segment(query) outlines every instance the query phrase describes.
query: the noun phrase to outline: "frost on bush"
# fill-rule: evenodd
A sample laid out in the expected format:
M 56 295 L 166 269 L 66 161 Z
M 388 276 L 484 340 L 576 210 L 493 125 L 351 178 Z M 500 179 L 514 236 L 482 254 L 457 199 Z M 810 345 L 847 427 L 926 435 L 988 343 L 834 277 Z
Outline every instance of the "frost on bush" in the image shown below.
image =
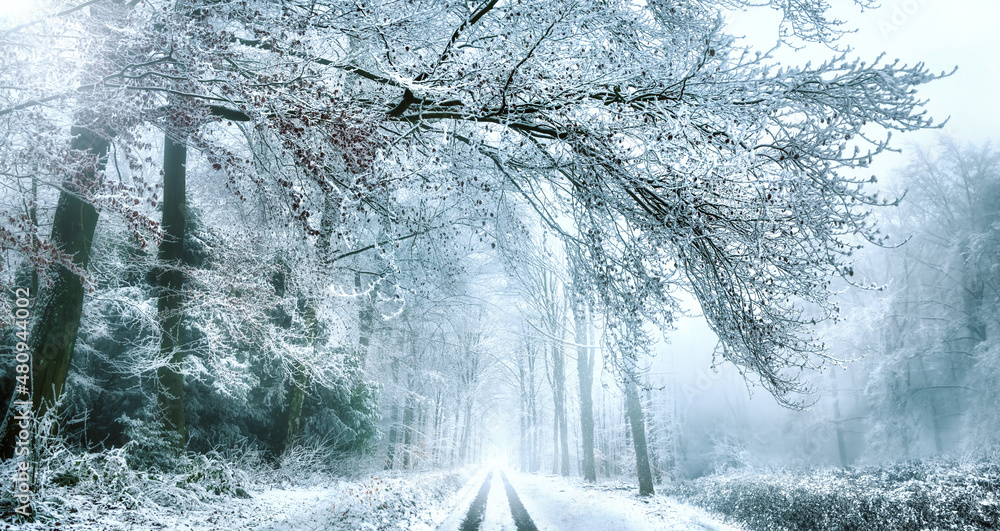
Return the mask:
M 675 486 L 670 494 L 725 515 L 753 530 L 830 530 L 991 529 L 1000 528 L 1000 465 L 993 463 L 966 464 L 942 461 L 938 462 L 911 462 L 846 470 L 825 469 L 802 472 L 755 473 L 746 471 L 710 476 Z
M 327 471 L 329 458 L 327 449 L 319 442 L 311 439 L 302 444 L 294 445 L 288 449 L 280 456 L 278 463 L 279 481 L 284 482 L 308 483 L 317 475 L 321 475 Z
M 187 460 L 185 471 L 177 483 L 177 487 L 188 488 L 216 495 L 227 495 L 242 498 L 249 498 L 250 496 L 246 488 L 250 481 L 246 472 L 236 467 L 231 463 L 217 456 L 195 455 Z
M 178 441 L 172 438 L 177 436 L 176 432 L 165 430 L 159 427 L 158 423 L 136 418 L 132 418 L 124 414 L 117 419 L 129 441 L 126 446 L 128 450 L 129 463 L 133 468 L 140 469 L 169 470 L 176 466 Z M 152 418 L 152 412 L 146 411 L 146 416 Z
M 331 506 L 325 509 L 332 527 L 339 529 L 411 529 L 433 519 L 429 513 L 438 503 L 460 489 L 469 476 L 461 471 L 422 475 L 417 478 L 408 479 L 371 476 L 361 481 L 341 484 L 338 495 L 334 496 Z
M 33 498 L 35 523 L 24 529 L 51 529 L 56 522 L 66 525 L 79 519 L 83 522 L 90 521 L 98 515 L 128 513 L 132 521 L 160 521 L 158 515 L 165 508 L 192 510 L 207 507 L 226 499 L 250 497 L 251 472 L 257 464 L 247 455 L 223 456 L 216 453 L 207 455 L 189 454 L 174 457 L 175 471 L 149 470 L 135 464 L 144 462 L 131 453 L 146 450 L 132 444 L 99 452 L 73 452 L 60 442 L 44 447 L 36 473 L 37 489 Z M 12 501 L 0 496 L 0 517 L 13 516 Z
M 118 448 L 99 453 L 83 453 L 73 459 L 65 466 L 51 476 L 50 481 L 53 485 L 78 486 L 86 491 L 98 494 L 113 501 L 122 503 L 126 508 L 133 508 L 142 504 L 143 490 L 140 486 L 141 477 L 129 467 L 124 448 Z

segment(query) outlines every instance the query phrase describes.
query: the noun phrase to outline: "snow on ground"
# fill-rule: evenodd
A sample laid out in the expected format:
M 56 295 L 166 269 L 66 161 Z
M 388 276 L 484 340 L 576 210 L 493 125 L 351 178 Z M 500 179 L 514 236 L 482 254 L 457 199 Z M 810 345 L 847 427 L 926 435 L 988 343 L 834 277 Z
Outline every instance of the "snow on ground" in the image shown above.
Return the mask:
M 437 472 L 385 478 L 373 476 L 358 482 L 343 482 L 322 491 L 322 496 L 311 503 L 295 503 L 291 514 L 276 515 L 269 524 L 256 528 L 262 531 L 309 530 L 395 530 L 430 531 L 436 529 L 464 493 L 462 485 L 467 483 L 470 474 L 466 472 Z
M 221 496 L 194 496 L 152 503 L 153 496 L 146 497 L 137 504 L 129 504 L 65 489 L 48 489 L 45 512 L 48 516 L 35 523 L 16 525 L 5 529 L 28 531 L 60 529 L 98 531 L 220 531 L 243 530 L 275 531 L 286 530 L 399 530 L 430 531 L 436 529 L 461 500 L 462 489 L 471 475 L 471 471 L 440 471 L 402 475 L 392 474 L 374 475 L 364 479 L 350 481 L 334 479 L 306 486 L 259 487 L 250 489 L 250 499 Z
M 234 529 L 256 529 L 273 519 L 287 518 L 297 507 L 313 505 L 324 497 L 324 486 L 264 490 L 252 493 L 252 499 L 242 499 L 219 496 L 215 500 L 179 499 L 170 504 L 159 505 L 148 503 L 125 507 L 115 502 L 78 493 L 50 493 L 44 517 L 33 523 L 27 523 L 12 528 L 26 531 L 31 530 L 69 529 L 103 531 L 138 531 L 159 530 L 182 531 L 218 531 Z
M 577 530 L 600 531 L 638 531 L 659 530 L 736 531 L 740 528 L 722 523 L 721 518 L 712 516 L 702 509 L 681 503 L 672 498 L 658 495 L 640 498 L 634 485 L 611 483 L 588 485 L 578 479 L 569 479 L 556 476 L 539 476 L 504 470 L 508 478 L 539 531 L 566 531 Z
M 458 531 L 489 470 L 474 472 L 466 470 L 395 474 L 376 474 L 360 480 L 329 480 L 308 485 L 250 488 L 250 499 L 211 495 L 167 500 L 148 489 L 137 505 L 126 506 L 114 500 L 85 495 L 79 491 L 50 491 L 46 503 L 49 514 L 61 517 L 10 529 L 32 530 L 69 529 L 111 531 L 200 531 L 367 530 Z M 637 497 L 635 486 L 619 483 L 584 484 L 580 480 L 551 476 L 538 476 L 503 470 L 539 531 L 601 531 L 660 530 L 737 531 L 708 513 L 665 496 Z M 482 531 L 512 531 L 516 529 L 499 469 L 492 476 Z

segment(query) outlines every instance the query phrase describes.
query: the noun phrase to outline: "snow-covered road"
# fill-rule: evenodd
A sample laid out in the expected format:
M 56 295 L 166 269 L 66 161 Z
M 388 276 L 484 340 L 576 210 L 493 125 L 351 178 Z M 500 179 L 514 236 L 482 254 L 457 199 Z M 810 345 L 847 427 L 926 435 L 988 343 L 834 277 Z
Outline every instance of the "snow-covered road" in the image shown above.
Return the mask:
M 638 498 L 634 488 L 615 484 L 588 485 L 575 480 L 552 476 L 540 476 L 520 473 L 508 470 L 491 472 L 486 471 L 476 476 L 465 489 L 460 501 L 453 512 L 441 525 L 440 531 L 576 531 L 687 530 L 734 531 L 740 528 L 722 523 L 702 510 L 662 496 Z M 511 514 L 519 508 L 517 502 L 511 503 L 511 497 L 516 497 L 527 514 L 519 518 Z M 504 484 L 504 478 L 509 480 L 509 490 Z

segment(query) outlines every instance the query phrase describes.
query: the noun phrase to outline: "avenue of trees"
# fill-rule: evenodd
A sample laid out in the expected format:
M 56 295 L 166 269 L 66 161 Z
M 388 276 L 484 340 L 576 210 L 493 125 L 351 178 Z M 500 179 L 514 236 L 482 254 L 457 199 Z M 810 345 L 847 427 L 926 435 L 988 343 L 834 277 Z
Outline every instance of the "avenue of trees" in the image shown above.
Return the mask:
M 642 494 L 649 494 L 676 437 L 641 372 L 659 331 L 669 332 L 680 314 L 682 293 L 694 297 L 719 342 L 718 358 L 787 407 L 801 406 L 811 375 L 829 356 L 816 327 L 840 318 L 830 282 L 857 279 L 853 255 L 865 242 L 886 243 L 872 209 L 894 202 L 877 195 L 868 167 L 894 133 L 934 127 L 914 89 L 944 74 L 881 59 L 863 61 L 835 48 L 842 29 L 822 1 L 484 1 L 52 0 L 39 12 L 0 29 L 0 272 L 9 296 L 0 299 L 8 345 L 17 344 L 13 289 L 31 287 L 32 316 L 27 328 L 37 452 L 59 437 L 89 451 L 126 445 L 141 447 L 148 466 L 166 466 L 183 450 L 200 452 L 250 442 L 276 458 L 308 440 L 342 453 L 378 452 L 386 467 L 446 466 L 483 459 L 491 406 L 509 386 L 516 398 L 519 458 L 526 469 L 579 473 L 593 481 L 599 468 L 636 471 Z M 989 326 L 978 315 L 996 302 L 987 265 L 995 230 L 986 192 L 949 180 L 952 211 L 929 209 L 942 195 L 927 176 L 923 214 L 929 231 L 947 221 L 964 235 L 961 243 L 928 239 L 925 246 L 948 246 L 955 263 L 910 262 L 927 284 L 914 283 L 891 304 L 905 305 L 926 289 L 951 289 L 966 318 L 926 332 L 969 358 L 930 359 L 913 373 L 949 367 L 913 384 L 942 392 L 901 391 L 930 404 L 968 383 Z M 828 43 L 834 58 L 819 65 L 779 66 L 769 55 L 741 48 L 726 34 L 719 9 L 751 7 L 781 10 L 783 39 Z M 958 175 L 979 163 L 959 151 L 915 168 L 913 173 Z M 0 392 L 17 400 L 14 349 L 3 351 Z M 3 457 L 13 451 L 12 407 L 3 424 Z M 961 204 L 962 187 L 983 206 Z M 913 340 L 900 319 L 896 335 Z M 954 285 L 930 282 L 935 271 Z M 960 218 L 975 207 L 980 218 Z

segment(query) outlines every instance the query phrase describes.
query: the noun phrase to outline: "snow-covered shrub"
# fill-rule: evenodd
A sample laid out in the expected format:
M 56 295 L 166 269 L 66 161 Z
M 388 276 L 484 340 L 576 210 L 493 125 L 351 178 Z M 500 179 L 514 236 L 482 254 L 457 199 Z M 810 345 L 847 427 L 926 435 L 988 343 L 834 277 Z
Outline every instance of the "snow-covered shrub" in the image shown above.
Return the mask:
M 360 481 L 339 484 L 339 492 L 326 512 L 331 529 L 386 529 L 410 529 L 419 523 L 424 523 L 434 519 L 426 512 L 460 489 L 470 477 L 465 471 L 435 473 L 401 478 L 370 476 Z
M 250 482 L 248 474 L 216 454 L 211 456 L 205 455 L 196 455 L 186 458 L 185 471 L 177 482 L 177 486 L 218 495 L 226 495 L 244 498 L 250 498 L 247 488 Z
M 103 491 L 121 492 L 134 491 L 135 484 L 137 477 L 135 472 L 129 467 L 124 448 L 118 448 L 99 453 L 83 453 L 75 461 L 72 471 L 83 482 L 90 481 Z
M 36 469 L 37 489 L 32 500 L 36 521 L 25 529 L 52 529 L 56 522 L 72 527 L 70 522 L 85 523 L 102 514 L 128 514 L 131 521 L 159 521 L 159 515 L 169 508 L 172 512 L 202 509 L 237 498 L 249 498 L 253 483 L 250 478 L 256 475 L 263 465 L 258 452 L 246 447 L 244 451 L 226 454 L 186 454 L 175 457 L 176 470 L 149 470 L 135 464 L 141 461 L 130 454 L 139 447 L 133 445 L 96 452 L 78 452 L 57 441 L 46 446 L 41 453 L 40 466 Z M 12 515 L 11 501 L 0 497 L 0 516 L 5 517 Z
M 129 463 L 133 468 L 140 469 L 171 470 L 177 465 L 178 449 L 177 433 L 171 430 L 164 430 L 158 422 L 129 417 L 123 413 L 116 422 L 123 426 L 123 431 L 129 440 L 126 445 Z M 151 412 L 146 412 L 147 417 L 151 417 Z
M 322 479 L 329 471 L 328 465 L 331 461 L 330 451 L 322 442 L 314 438 L 308 438 L 293 446 L 285 451 L 279 458 L 273 473 L 276 477 L 270 478 L 270 482 L 283 483 L 309 484 Z
M 315 436 L 303 437 L 301 441 L 285 451 L 278 459 L 275 467 L 261 471 L 267 482 L 283 484 L 312 485 L 328 481 L 331 476 L 344 479 L 361 479 L 375 471 L 381 470 L 384 462 L 374 454 L 340 451 L 335 441 Z
M 51 496 L 56 494 L 55 488 L 61 487 L 76 492 L 84 492 L 103 503 L 133 510 L 146 502 L 144 485 L 149 474 L 138 472 L 129 466 L 126 448 L 117 448 L 98 453 L 80 453 L 58 452 L 48 462 L 49 466 L 37 469 L 37 480 L 42 489 L 38 500 L 43 506 L 52 501 Z M 58 502 L 58 495 L 53 498 Z
M 964 464 L 950 461 L 912 462 L 845 470 L 827 469 L 765 473 L 745 471 L 709 476 L 669 487 L 663 491 L 725 515 L 753 530 L 829 530 L 990 529 L 1000 527 L 1000 465 L 993 463 Z

